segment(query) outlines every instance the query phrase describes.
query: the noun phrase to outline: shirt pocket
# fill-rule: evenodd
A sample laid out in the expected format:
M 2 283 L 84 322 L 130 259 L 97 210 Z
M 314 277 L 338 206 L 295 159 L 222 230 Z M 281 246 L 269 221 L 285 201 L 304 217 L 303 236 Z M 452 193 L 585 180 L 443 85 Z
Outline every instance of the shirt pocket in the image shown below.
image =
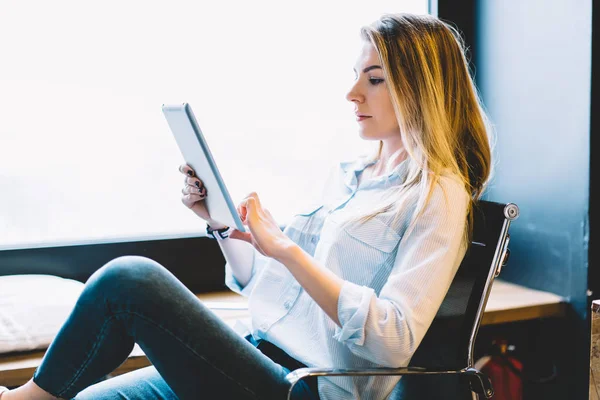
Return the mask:
M 360 285 L 371 286 L 374 280 L 378 280 L 390 270 L 395 258 L 394 251 L 402 237 L 393 229 L 377 218 L 373 218 L 363 223 L 351 222 L 342 227 L 337 234 L 333 234 L 333 239 L 329 244 L 328 264 L 333 268 L 335 273 L 347 280 Z
M 397 232 L 382 221 L 376 218 L 373 218 L 364 223 L 352 222 L 345 226 L 343 229 L 348 235 L 360 242 L 360 245 L 372 248 L 384 253 L 388 253 L 392 252 L 402 237 Z
M 312 255 L 316 244 L 318 242 L 320 230 L 320 220 L 317 214 L 323 208 L 324 204 L 320 203 L 318 204 L 313 204 L 303 209 L 299 212 L 295 214 L 284 230 L 284 233 L 293 241 L 310 254 Z

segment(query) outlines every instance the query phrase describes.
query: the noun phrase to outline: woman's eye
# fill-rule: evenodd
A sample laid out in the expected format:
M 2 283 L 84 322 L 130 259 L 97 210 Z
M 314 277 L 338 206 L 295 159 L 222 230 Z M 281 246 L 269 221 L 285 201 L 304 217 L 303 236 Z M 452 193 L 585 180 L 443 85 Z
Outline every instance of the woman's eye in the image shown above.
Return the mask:
M 381 83 L 385 80 L 384 79 L 378 78 L 370 78 L 369 81 L 372 85 L 376 85 Z

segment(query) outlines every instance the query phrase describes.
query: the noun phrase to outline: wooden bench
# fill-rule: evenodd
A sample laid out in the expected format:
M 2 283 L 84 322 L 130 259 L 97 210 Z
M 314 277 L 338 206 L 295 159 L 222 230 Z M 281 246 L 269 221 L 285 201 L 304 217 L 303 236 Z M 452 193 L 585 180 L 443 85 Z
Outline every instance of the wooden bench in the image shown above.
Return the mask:
M 566 303 L 562 297 L 551 293 L 541 291 L 502 281 L 498 279 L 494 282 L 481 325 L 488 325 L 550 317 L 560 317 L 564 315 Z M 38 351 L 0 356 L 0 385 L 9 386 L 15 386 L 23 384 L 29 380 L 42 359 L 45 351 Z M 218 293 L 199 294 L 198 298 L 209 305 L 219 302 L 224 304 L 235 303 L 246 306 L 247 302 L 245 298 L 233 292 L 220 292 Z M 124 363 L 110 375 L 115 376 L 150 365 L 149 361 L 138 348 Z M 239 319 L 249 318 L 247 310 L 215 309 L 215 313 L 231 326 Z

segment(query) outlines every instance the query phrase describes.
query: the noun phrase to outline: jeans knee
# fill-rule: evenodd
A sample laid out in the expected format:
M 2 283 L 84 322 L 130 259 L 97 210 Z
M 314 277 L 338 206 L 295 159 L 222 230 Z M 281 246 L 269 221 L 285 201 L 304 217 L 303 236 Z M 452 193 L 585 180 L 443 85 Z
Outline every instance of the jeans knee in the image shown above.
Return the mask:
M 162 282 L 161 275 L 165 274 L 167 270 L 157 262 L 146 257 L 138 256 L 123 256 L 114 259 L 104 265 L 91 276 L 86 285 L 97 288 L 104 292 L 109 290 L 111 293 L 122 292 L 131 295 L 140 290 L 144 292 L 151 292 L 156 288 L 152 287 L 158 285 Z

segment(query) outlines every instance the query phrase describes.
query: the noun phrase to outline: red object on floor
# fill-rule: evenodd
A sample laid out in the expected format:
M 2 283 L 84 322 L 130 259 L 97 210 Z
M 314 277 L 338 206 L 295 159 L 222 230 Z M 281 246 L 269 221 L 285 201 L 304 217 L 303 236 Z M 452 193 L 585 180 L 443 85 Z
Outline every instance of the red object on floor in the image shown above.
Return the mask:
M 522 372 L 523 366 L 521 362 L 515 358 L 507 355 L 494 355 L 489 357 L 488 361 L 481 367 L 481 372 L 485 373 L 490 378 L 494 391 L 493 400 L 523 400 L 523 386 L 520 374 Z

